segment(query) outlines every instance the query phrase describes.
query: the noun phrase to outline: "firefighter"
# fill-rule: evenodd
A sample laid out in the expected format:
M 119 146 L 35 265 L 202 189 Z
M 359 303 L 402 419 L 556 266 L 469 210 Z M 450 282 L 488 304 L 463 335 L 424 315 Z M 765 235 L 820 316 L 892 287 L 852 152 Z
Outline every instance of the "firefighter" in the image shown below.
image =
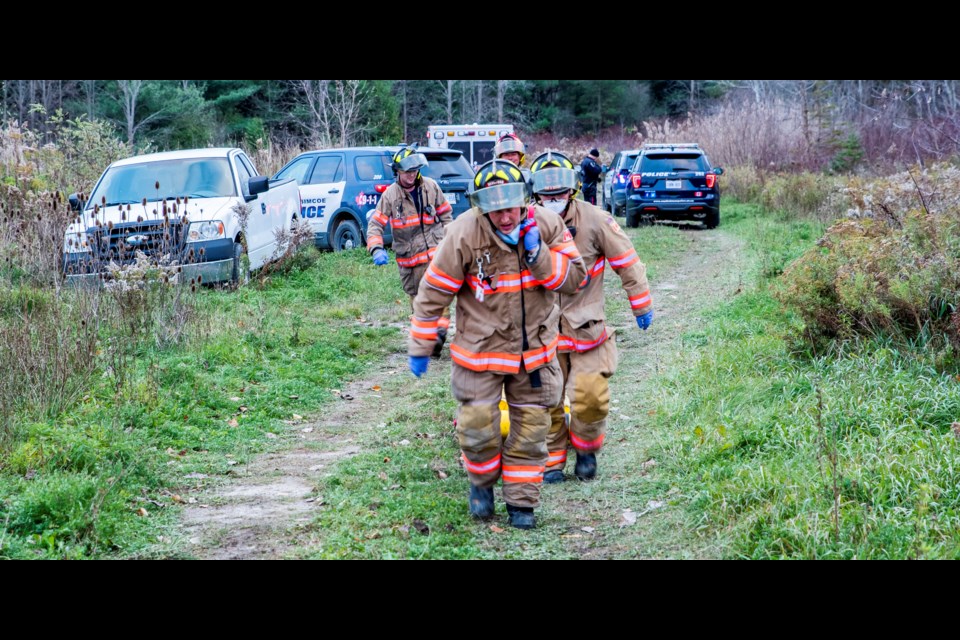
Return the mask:
M 525 160 L 525 146 L 521 139 L 514 133 L 506 133 L 499 138 L 496 143 L 494 149 L 494 153 L 495 157 L 509 161 L 516 165 L 520 169 L 528 189 L 528 198 L 532 196 L 532 191 L 530 186 L 531 176 L 529 169 L 522 167 Z
M 654 316 L 645 267 L 632 244 L 612 216 L 583 200 L 575 199 L 580 187 L 579 177 L 574 166 L 565 155 L 548 151 L 532 161 L 533 190 L 538 203 L 558 216 L 572 236 L 587 269 L 587 274 L 576 295 L 559 295 L 560 316 L 559 359 L 564 382 L 564 390 L 571 402 L 570 422 L 568 427 L 561 403 L 551 409 L 552 424 L 547 441 L 549 455 L 544 481 L 548 483 L 562 482 L 569 438 L 577 456 L 574 472 L 578 480 L 594 479 L 597 469 L 596 455 L 603 443 L 610 400 L 609 379 L 617 368 L 617 352 L 612 330 L 605 325 L 603 280 L 606 261 L 620 278 L 639 328 L 646 331 Z
M 546 436 L 550 426 L 549 408 L 559 404 L 561 396 L 561 374 L 556 358 L 558 309 L 555 292 L 573 293 L 587 273 L 572 238 L 557 215 L 528 203 L 527 186 L 517 165 L 496 158 L 480 166 L 474 180 L 473 208 L 461 215 L 450 227 L 426 273 L 416 296 L 409 345 L 410 370 L 419 377 L 426 371 L 441 312 L 457 297 L 458 326 L 451 348 L 453 393 L 459 403 L 456 430 L 470 484 L 469 511 L 474 518 L 487 519 L 494 515 L 493 487 L 502 476 L 504 500 L 512 527 L 533 529 L 547 455 Z M 510 430 L 506 440 L 501 439 L 499 403 L 503 387 L 509 407 Z
M 377 266 L 387 265 L 388 255 L 383 246 L 383 230 L 389 223 L 393 231 L 393 245 L 404 291 L 410 296 L 411 306 L 421 280 L 444 234 L 444 228 L 452 222 L 452 208 L 434 179 L 421 175 L 420 169 L 428 165 L 427 158 L 414 147 L 404 146 L 393 157 L 393 168 L 397 181 L 388 187 L 377 204 L 376 211 L 369 221 L 367 231 L 367 248 Z M 448 308 L 442 314 L 432 354 L 435 358 L 440 356 L 450 322 L 450 314 Z

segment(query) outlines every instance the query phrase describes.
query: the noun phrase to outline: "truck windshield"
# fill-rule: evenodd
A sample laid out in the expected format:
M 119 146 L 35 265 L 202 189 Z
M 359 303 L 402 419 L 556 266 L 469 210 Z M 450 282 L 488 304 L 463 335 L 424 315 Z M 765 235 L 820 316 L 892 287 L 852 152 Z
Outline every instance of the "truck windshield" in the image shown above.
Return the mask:
M 150 201 L 182 197 L 199 198 L 236 196 L 236 189 L 228 158 L 191 158 L 148 162 L 111 167 L 106 173 L 89 200 L 87 208 L 92 209 L 94 205 L 107 206 L 139 203 L 145 198 Z

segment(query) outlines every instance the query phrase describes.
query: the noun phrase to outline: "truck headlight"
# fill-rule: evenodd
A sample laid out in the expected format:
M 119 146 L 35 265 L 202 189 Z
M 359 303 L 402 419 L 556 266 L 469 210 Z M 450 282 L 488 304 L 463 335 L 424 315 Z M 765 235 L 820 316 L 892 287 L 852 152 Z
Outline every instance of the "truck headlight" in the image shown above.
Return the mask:
M 76 233 L 66 233 L 64 243 L 64 253 L 67 254 L 90 252 L 91 250 L 87 235 L 85 232 L 78 232 Z
M 217 220 L 210 221 L 194 222 L 190 224 L 187 236 L 187 242 L 194 242 L 211 240 L 224 238 L 224 226 L 222 222 Z

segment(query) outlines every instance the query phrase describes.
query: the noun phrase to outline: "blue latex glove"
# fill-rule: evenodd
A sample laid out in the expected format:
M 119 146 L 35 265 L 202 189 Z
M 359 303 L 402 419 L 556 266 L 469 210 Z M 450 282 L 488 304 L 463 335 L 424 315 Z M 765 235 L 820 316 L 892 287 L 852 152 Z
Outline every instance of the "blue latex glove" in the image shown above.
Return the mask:
M 378 266 L 382 266 L 387 264 L 389 259 L 387 252 L 382 248 L 378 248 L 374 250 L 372 255 L 374 264 Z
M 409 358 L 409 367 L 412 373 L 419 378 L 421 376 L 427 372 L 429 356 L 411 356 Z
M 636 317 L 637 324 L 640 329 L 645 330 L 649 327 L 654 317 L 654 311 L 650 310 L 649 312 L 643 315 Z
M 521 225 L 521 236 L 523 237 L 524 249 L 528 252 L 535 252 L 539 250 L 540 244 L 540 233 L 535 218 L 529 216 Z

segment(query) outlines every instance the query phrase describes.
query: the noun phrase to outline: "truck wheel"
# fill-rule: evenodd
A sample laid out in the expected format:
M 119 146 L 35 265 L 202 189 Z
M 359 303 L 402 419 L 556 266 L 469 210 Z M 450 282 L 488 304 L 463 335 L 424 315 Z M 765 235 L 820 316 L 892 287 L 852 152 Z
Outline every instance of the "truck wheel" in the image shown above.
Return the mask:
M 704 221 L 704 225 L 706 229 L 713 229 L 719 226 L 720 220 L 719 209 L 708 211 L 708 212 Z
M 351 220 L 344 220 L 336 227 L 333 240 L 333 249 L 338 252 L 363 247 L 363 242 L 362 235 L 359 227 L 355 221 Z
M 248 283 L 249 282 L 250 266 L 249 256 L 247 254 L 246 248 L 242 242 L 235 242 L 233 254 L 233 263 L 230 283 L 235 288 Z

